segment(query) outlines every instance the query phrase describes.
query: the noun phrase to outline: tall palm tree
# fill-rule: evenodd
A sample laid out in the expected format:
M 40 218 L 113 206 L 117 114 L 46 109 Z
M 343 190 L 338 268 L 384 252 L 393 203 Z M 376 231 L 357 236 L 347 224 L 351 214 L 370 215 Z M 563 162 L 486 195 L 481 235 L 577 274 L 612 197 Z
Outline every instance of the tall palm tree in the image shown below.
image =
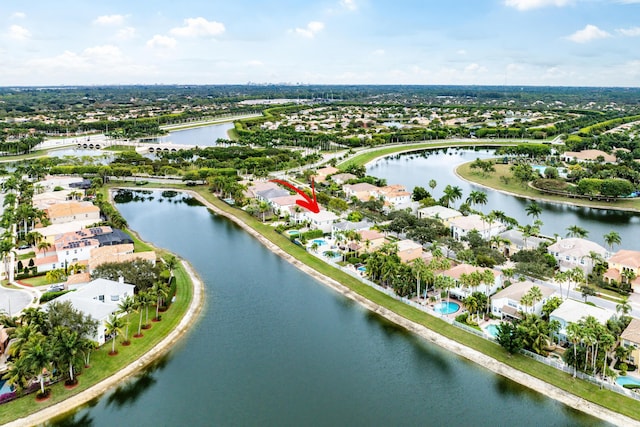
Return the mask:
M 613 246 L 616 245 L 620 245 L 622 240 L 621 241 L 621 236 L 615 231 L 611 231 L 603 236 L 606 245 L 610 247 L 611 253 L 613 250 Z
M 621 312 L 622 316 L 626 316 L 631 312 L 632 308 L 631 304 L 629 302 L 629 298 L 628 296 L 624 296 L 620 299 L 620 303 L 616 305 L 616 312 L 620 314 Z
M 133 296 L 127 296 L 121 300 L 118 306 L 119 312 L 126 314 L 126 320 L 124 321 L 125 331 L 125 338 L 124 343 L 128 344 L 129 340 L 128 336 L 130 321 L 130 314 L 135 311 L 135 301 Z
M 462 190 L 460 187 L 456 186 L 447 185 L 444 190 L 443 198 L 446 204 L 446 207 L 450 207 L 450 204 L 455 202 L 457 200 L 462 198 Z
M 82 345 L 82 339 L 77 332 L 64 327 L 57 327 L 54 333 L 55 338 L 54 351 L 56 361 L 60 369 L 64 365 L 68 365 L 70 383 L 74 383 L 74 365 L 78 365 L 83 362 Z
M 434 179 L 430 179 L 428 183 L 428 184 L 432 191 L 436 188 L 437 184 L 436 180 Z
M 527 205 L 525 209 L 527 216 L 531 216 L 534 219 L 540 218 L 539 217 L 542 212 L 542 208 L 534 201 L 533 201 Z
M 573 346 L 574 356 L 574 372 L 573 377 L 575 378 L 577 375 L 577 345 L 580 341 L 582 337 L 583 333 L 582 328 L 579 324 L 574 322 L 570 322 L 566 328 L 566 335 L 568 340 L 572 342 Z
M 482 191 L 478 191 L 472 190 L 469 194 L 465 202 L 471 206 L 478 204 L 479 205 L 486 205 L 488 199 L 487 197 L 487 193 Z
M 24 347 L 21 354 L 21 358 L 25 364 L 30 373 L 38 377 L 40 387 L 41 395 L 45 395 L 45 390 L 44 383 L 45 373 L 51 366 L 53 356 L 52 345 L 52 341 L 47 339 L 43 334 L 37 333 L 31 337 Z
M 122 329 L 124 324 L 121 318 L 116 315 L 118 314 L 112 313 L 108 319 L 105 323 L 106 333 L 108 335 L 113 335 L 112 340 L 112 349 L 109 355 L 113 355 L 117 354 L 115 347 L 116 342 L 118 335 L 122 334 Z
M 567 227 L 567 232 L 566 236 L 569 237 L 586 238 L 589 234 L 588 230 L 585 229 L 577 225 L 574 225 Z
M 164 283 L 160 282 L 156 282 L 149 291 L 150 291 L 154 298 L 156 303 L 156 315 L 155 320 L 158 321 L 160 320 L 159 313 L 160 306 L 164 304 L 163 303 L 164 299 L 168 297 L 168 291 L 169 291 L 167 287 Z
M 535 304 L 543 299 L 543 295 L 540 288 L 537 286 L 533 286 L 528 292 L 528 293 L 531 297 L 532 302 L 532 306 L 535 306 Z

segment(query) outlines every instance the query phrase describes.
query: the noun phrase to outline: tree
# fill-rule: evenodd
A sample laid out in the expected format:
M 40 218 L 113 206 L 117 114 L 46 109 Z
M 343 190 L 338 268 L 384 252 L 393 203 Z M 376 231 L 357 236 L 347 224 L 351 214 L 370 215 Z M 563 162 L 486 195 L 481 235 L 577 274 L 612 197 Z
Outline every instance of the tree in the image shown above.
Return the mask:
M 135 311 L 135 301 L 133 296 L 127 296 L 121 300 L 118 306 L 119 312 L 126 315 L 126 320 L 124 321 L 125 331 L 125 338 L 124 343 L 128 345 L 129 341 L 128 335 L 130 322 L 130 314 Z
M 632 307 L 629 301 L 629 297 L 627 296 L 623 296 L 620 300 L 620 301 L 616 306 L 616 311 L 617 313 L 622 315 L 623 316 L 628 316 L 628 314 L 632 311 Z
M 436 188 L 437 184 L 436 180 L 434 179 L 430 179 L 428 184 L 432 191 Z
M 112 335 L 112 351 L 108 354 L 113 355 L 117 354 L 115 349 L 115 345 L 118 335 L 122 334 L 122 329 L 124 325 L 123 320 L 114 313 L 113 312 L 105 323 L 105 327 L 106 329 L 105 333 L 108 335 Z
M 42 333 L 37 333 L 30 337 L 29 341 L 25 344 L 20 357 L 25 364 L 29 372 L 37 377 L 40 384 L 40 395 L 45 396 L 44 380 L 45 374 L 51 366 L 53 354 L 51 342 Z
M 412 195 L 412 199 L 415 201 L 420 201 L 427 198 L 431 197 L 431 195 L 427 190 L 422 187 L 418 186 L 416 186 L 413 191 Z
M 586 238 L 589 234 L 588 230 L 585 229 L 577 225 L 575 225 L 567 227 L 567 231 L 568 231 L 566 236 L 569 237 Z
M 574 372 L 573 377 L 575 378 L 577 375 L 577 345 L 580 341 L 583 335 L 583 331 L 581 326 L 574 322 L 570 322 L 566 328 L 566 333 L 567 339 L 571 342 L 573 346 L 574 360 Z
M 585 303 L 587 302 L 587 298 L 590 296 L 594 296 L 597 294 L 596 293 L 595 289 L 589 286 L 585 285 L 581 287 L 581 293 L 584 299 Z
M 621 239 L 620 234 L 615 231 L 611 231 L 603 236 L 606 245 L 609 246 L 610 250 L 613 251 L 613 246 L 616 245 L 620 245 L 622 240 Z
M 148 289 L 156 282 L 160 279 L 160 263 L 155 264 L 147 260 L 138 259 L 130 262 L 125 262 L 105 263 L 95 268 L 91 275 L 92 279 L 101 278 L 117 281 L 122 277 L 126 283 L 135 284 L 137 291 Z
M 444 190 L 444 194 L 441 200 L 442 200 L 446 207 L 450 207 L 450 204 L 454 202 L 462 197 L 462 191 L 460 187 L 456 186 L 447 185 Z
M 141 291 L 136 294 L 134 298 L 134 302 L 135 304 L 134 308 L 139 314 L 139 319 L 138 330 L 136 336 L 137 338 L 142 336 L 141 330 L 143 325 L 142 320 L 143 308 L 147 313 L 146 325 L 148 322 L 148 307 L 150 303 L 150 299 L 149 294 L 145 291 Z
M 54 351 L 56 363 L 60 369 L 64 366 L 68 366 L 69 378 L 69 383 L 75 383 L 74 376 L 74 366 L 83 362 L 82 345 L 82 340 L 78 333 L 63 327 L 57 327 L 54 333 L 55 338 Z
M 168 293 L 169 291 L 167 287 L 164 283 L 160 282 L 156 282 L 149 291 L 153 297 L 155 301 L 156 305 L 156 313 L 155 320 L 158 321 L 160 320 L 159 311 L 160 307 L 163 305 L 164 299 L 168 297 Z
M 523 345 L 521 334 L 517 327 L 511 323 L 507 322 L 501 322 L 497 327 L 496 341 L 511 355 L 518 353 L 522 349 Z
M 486 192 L 480 191 L 474 191 L 476 190 L 469 192 L 469 195 L 466 200 L 466 203 L 472 206 L 477 204 L 480 205 L 486 205 L 488 199 L 487 194 Z
M 533 201 L 527 205 L 525 209 L 527 216 L 530 216 L 535 219 L 539 218 L 539 217 L 542 212 L 542 208 L 534 201 Z

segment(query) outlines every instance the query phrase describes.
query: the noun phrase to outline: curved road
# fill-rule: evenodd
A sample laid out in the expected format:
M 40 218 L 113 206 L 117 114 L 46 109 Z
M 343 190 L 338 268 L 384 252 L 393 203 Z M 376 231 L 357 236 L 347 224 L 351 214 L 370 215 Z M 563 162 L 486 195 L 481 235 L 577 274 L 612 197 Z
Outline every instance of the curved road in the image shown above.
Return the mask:
M 16 314 L 28 306 L 32 300 L 32 297 L 27 290 L 21 290 L 11 289 L 0 286 L 0 312 L 4 312 L 10 315 L 14 315 Z

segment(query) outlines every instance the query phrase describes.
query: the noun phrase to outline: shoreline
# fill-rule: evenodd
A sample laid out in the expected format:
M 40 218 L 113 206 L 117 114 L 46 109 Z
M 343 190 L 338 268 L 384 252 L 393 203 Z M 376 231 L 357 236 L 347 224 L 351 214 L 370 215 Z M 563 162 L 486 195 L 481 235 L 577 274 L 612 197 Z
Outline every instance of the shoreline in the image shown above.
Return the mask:
M 4 427 L 16 427 L 40 425 L 55 418 L 68 413 L 83 406 L 92 400 L 98 398 L 118 385 L 134 376 L 163 356 L 171 352 L 176 343 L 182 340 L 198 319 L 203 309 L 205 302 L 204 295 L 205 291 L 203 282 L 195 270 L 187 260 L 179 259 L 192 283 L 193 296 L 185 314 L 175 328 L 158 343 L 140 357 L 111 376 L 95 384 L 87 389 L 60 402 L 25 417 L 14 420 L 4 425 Z
M 224 211 L 211 203 L 195 191 L 185 190 L 211 211 L 232 221 L 274 253 L 287 261 L 294 266 L 340 294 L 358 303 L 370 311 L 377 314 L 436 345 L 477 364 L 496 374 L 503 376 L 570 407 L 610 423 L 627 426 L 640 426 L 640 422 L 569 393 L 557 387 L 502 363 L 478 351 L 445 337 L 430 329 L 407 319 L 384 307 L 372 302 L 339 282 L 326 276 L 293 257 L 243 221 L 230 213 Z

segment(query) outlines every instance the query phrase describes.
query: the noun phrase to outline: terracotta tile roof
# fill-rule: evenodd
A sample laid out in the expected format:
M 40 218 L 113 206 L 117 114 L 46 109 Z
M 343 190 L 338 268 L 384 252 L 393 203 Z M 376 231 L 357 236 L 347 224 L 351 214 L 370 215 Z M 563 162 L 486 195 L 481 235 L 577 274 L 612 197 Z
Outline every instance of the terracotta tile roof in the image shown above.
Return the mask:
M 609 258 L 609 263 L 615 263 L 620 264 L 624 266 L 635 268 L 640 268 L 640 251 L 626 250 L 618 250 L 614 255 Z
M 92 213 L 99 213 L 99 208 L 91 203 L 89 202 L 69 202 L 65 203 L 59 203 L 49 206 L 46 210 L 49 219 L 72 216 L 76 215 Z
M 621 335 L 621 339 L 623 339 L 640 345 L 640 320 L 633 317 L 631 321 Z

